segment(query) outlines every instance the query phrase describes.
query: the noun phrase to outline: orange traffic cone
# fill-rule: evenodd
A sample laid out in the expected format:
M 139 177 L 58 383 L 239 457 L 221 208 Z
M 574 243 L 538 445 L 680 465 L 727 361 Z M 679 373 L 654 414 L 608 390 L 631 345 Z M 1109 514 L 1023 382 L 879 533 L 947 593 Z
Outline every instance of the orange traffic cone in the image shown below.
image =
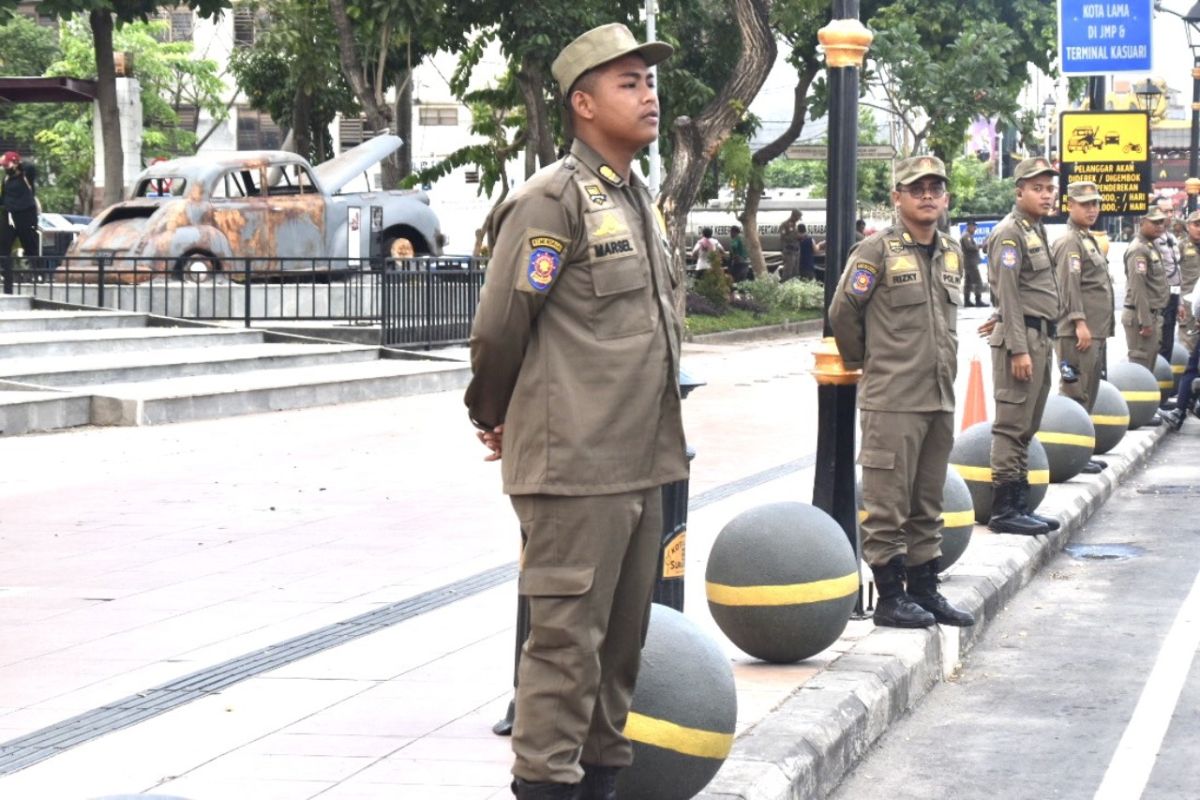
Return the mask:
M 965 430 L 972 425 L 987 420 L 986 407 L 981 363 L 979 357 L 976 355 L 971 358 L 967 390 L 962 421 L 961 430 Z

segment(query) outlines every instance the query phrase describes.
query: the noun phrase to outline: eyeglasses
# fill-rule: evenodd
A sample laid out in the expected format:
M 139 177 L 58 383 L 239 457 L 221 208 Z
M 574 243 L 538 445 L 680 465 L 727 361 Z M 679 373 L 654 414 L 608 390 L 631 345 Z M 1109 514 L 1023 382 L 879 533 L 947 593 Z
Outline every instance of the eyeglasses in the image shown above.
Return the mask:
M 946 194 L 947 188 L 943 182 L 931 183 L 903 185 L 897 187 L 897 190 L 908 194 L 915 198 L 919 198 L 928 195 L 933 198 L 940 198 Z

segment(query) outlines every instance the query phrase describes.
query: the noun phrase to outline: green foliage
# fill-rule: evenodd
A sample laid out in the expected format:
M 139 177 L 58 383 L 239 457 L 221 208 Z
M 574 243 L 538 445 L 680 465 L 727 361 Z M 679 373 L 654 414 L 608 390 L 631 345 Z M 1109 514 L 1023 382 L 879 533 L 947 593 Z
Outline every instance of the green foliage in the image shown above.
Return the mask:
M 701 272 L 694 284 L 694 291 L 706 300 L 719 311 L 723 312 L 728 309 L 732 288 L 732 280 L 721 267 L 719 254 L 715 252 L 709 254 L 712 266 Z
M 826 197 L 828 173 L 828 161 L 786 159 L 781 157 L 769 162 L 764 171 L 764 188 L 808 188 L 813 197 Z M 889 205 L 892 185 L 890 164 L 885 161 L 860 161 L 858 165 L 858 185 L 857 198 L 860 203 L 867 205 Z M 871 108 L 859 107 L 859 144 L 883 144 L 882 139 Z M 821 144 L 829 144 L 826 137 L 821 140 Z
M 996 215 L 1001 216 L 1008 213 L 1013 206 L 1015 194 L 1015 185 L 1012 179 L 997 180 L 989 173 L 987 164 L 971 158 L 964 158 L 955 161 L 951 168 L 952 216 L 969 215 Z
M 867 23 L 877 34 L 870 51 L 876 69 L 866 77 L 886 96 L 889 106 L 897 112 L 907 129 L 906 153 L 931 150 L 949 163 L 958 152 L 970 122 L 979 116 L 998 116 L 1008 124 L 1017 126 L 1017 96 L 1028 80 L 1028 64 L 1054 75 L 1050 60 L 1055 52 L 1056 11 L 1054 4 L 1040 0 L 966 0 L 962 2 L 930 2 L 926 0 L 894 0 L 878 10 Z
M 756 277 L 753 281 L 743 282 L 737 286 L 740 291 L 771 311 L 794 313 L 824 309 L 824 288 L 821 282 L 795 279 L 781 283 L 778 273 L 766 273 Z
M 338 113 L 351 116 L 359 114 L 359 107 L 338 65 L 338 43 L 327 3 L 314 0 L 264 0 L 261 6 L 269 14 L 272 24 L 256 40 L 252 47 L 235 48 L 230 58 L 230 69 L 252 108 L 268 114 L 285 131 L 295 126 L 297 105 L 302 99 L 307 105 L 307 127 L 309 151 L 302 154 L 315 164 L 334 155 L 326 132 Z

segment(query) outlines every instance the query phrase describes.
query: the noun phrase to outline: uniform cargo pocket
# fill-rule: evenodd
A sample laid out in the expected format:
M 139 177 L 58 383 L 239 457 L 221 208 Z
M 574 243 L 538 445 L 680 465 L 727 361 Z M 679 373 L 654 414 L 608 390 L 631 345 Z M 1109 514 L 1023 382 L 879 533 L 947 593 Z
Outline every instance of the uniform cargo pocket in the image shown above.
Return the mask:
M 648 284 L 648 266 L 637 260 L 627 260 L 627 261 L 604 263 L 593 266 L 592 273 L 594 292 L 597 297 L 606 297 L 645 288 Z
M 539 597 L 567 597 L 584 595 L 591 589 L 594 573 L 594 567 L 586 566 L 549 566 L 545 567 L 526 567 L 521 571 L 518 581 L 518 594 Z
M 1000 388 L 995 391 L 995 398 L 997 402 L 1016 403 L 1025 403 L 1028 397 L 1028 391 L 1024 389 L 1014 388 Z
M 857 463 L 863 467 L 867 468 L 882 469 L 890 470 L 895 468 L 895 455 L 894 451 L 873 449 L 864 449 L 860 451 Z

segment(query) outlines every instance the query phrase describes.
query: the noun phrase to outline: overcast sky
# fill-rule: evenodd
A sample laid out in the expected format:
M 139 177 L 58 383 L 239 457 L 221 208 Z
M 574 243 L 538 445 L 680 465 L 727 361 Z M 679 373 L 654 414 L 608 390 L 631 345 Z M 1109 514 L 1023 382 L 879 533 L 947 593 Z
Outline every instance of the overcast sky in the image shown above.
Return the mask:
M 1183 21 L 1171 14 L 1156 12 L 1152 34 L 1153 78 L 1166 78 L 1171 87 L 1182 92 L 1185 105 L 1189 105 L 1192 93 L 1191 68 L 1192 62 Z M 1164 8 L 1186 15 L 1195 0 L 1162 0 L 1161 4 Z M 1145 75 L 1129 75 L 1136 80 Z

